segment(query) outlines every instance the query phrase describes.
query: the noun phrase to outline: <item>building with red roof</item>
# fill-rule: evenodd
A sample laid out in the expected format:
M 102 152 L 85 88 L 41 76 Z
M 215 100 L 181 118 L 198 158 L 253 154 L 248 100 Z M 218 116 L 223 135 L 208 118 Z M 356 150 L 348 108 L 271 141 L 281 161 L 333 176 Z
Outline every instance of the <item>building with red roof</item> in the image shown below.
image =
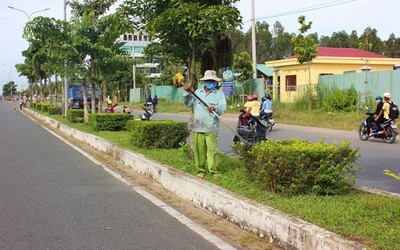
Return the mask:
M 306 63 L 302 64 L 298 63 L 296 58 L 292 57 L 287 59 L 266 62 L 266 67 L 273 67 L 273 74 L 274 98 L 277 98 L 277 93 L 280 92 L 280 101 L 285 102 L 292 102 L 296 99 L 299 92 L 304 86 L 310 85 L 316 85 L 320 76 L 325 75 L 342 74 L 352 72 L 361 72 L 367 69 L 367 71 L 384 71 L 393 70 L 396 65 L 400 65 L 400 58 L 391 58 L 375 53 L 353 48 L 336 48 L 320 47 L 316 58 L 309 64 Z M 281 77 L 278 83 L 278 71 Z M 279 91 L 275 91 L 278 89 L 279 84 Z

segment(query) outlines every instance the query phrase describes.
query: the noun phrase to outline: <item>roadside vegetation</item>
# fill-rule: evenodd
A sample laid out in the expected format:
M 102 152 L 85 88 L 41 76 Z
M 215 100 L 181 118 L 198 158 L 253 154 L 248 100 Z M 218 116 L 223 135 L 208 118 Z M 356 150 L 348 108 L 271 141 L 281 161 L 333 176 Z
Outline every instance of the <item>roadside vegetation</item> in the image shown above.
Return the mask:
M 266 190 L 262 183 L 250 179 L 244 161 L 240 158 L 220 154 L 220 165 L 223 175 L 221 179 L 216 179 L 206 176 L 205 180 L 264 204 L 270 206 L 338 234 L 347 239 L 356 241 L 373 249 L 400 249 L 400 239 L 398 235 L 400 228 L 400 199 L 367 193 L 359 190 L 354 190 L 342 195 L 287 195 L 277 194 Z M 71 123 L 60 115 L 51 117 L 73 128 L 105 138 L 120 147 L 140 153 L 159 162 L 195 175 L 194 163 L 190 151 L 189 144 L 183 143 L 178 149 L 146 149 L 133 146 L 128 131 L 96 131 L 90 126 L 79 123 Z M 164 105 L 161 101 L 160 112 L 165 112 L 172 106 Z M 322 119 L 319 114 L 313 116 L 311 111 L 308 115 L 314 120 Z M 177 110 L 181 105 L 173 106 L 173 110 Z M 298 112 L 298 116 L 302 117 L 302 112 Z M 186 108 L 181 112 L 189 112 Z M 136 104 L 131 107 L 139 106 L 141 104 Z

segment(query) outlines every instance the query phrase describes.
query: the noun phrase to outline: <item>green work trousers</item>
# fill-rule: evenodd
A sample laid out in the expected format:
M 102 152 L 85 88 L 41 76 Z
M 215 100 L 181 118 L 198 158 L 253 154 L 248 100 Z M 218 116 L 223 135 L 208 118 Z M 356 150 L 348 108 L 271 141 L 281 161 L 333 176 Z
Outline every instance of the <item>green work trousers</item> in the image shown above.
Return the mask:
M 218 141 L 217 134 L 199 133 L 194 132 L 193 135 L 193 148 L 196 168 L 198 173 L 206 173 L 206 166 L 208 166 L 208 171 L 212 174 L 219 174 L 218 167 Z

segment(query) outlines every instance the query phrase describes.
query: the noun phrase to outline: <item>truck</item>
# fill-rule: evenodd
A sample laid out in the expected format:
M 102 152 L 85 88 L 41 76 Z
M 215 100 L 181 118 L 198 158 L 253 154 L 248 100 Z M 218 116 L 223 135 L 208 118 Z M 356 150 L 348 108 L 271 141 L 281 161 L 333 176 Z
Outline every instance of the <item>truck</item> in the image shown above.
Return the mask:
M 77 84 L 72 83 L 68 84 L 67 96 L 68 102 L 68 108 L 73 109 L 83 109 L 84 104 L 83 101 L 83 89 L 82 84 Z M 91 84 L 87 84 L 87 98 L 89 106 L 91 105 Z M 97 87 L 95 90 L 95 98 L 96 108 L 99 100 L 99 90 Z

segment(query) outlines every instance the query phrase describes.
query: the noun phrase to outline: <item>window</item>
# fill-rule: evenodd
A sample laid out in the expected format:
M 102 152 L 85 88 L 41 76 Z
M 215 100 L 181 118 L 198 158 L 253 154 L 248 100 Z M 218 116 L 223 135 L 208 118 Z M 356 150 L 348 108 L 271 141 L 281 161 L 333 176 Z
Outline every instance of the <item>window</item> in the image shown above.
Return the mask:
M 297 84 L 296 83 L 296 75 L 287 75 L 286 77 L 286 81 L 285 90 L 288 91 L 296 91 Z
M 132 35 L 130 33 L 128 36 L 128 40 L 131 41 L 132 41 Z
M 134 37 L 134 41 L 137 41 L 137 35 L 135 33 Z
M 139 41 L 142 41 L 142 37 L 143 36 L 139 35 Z
M 147 41 L 148 39 L 147 35 L 144 35 L 143 38 L 144 41 Z
M 134 48 L 134 52 L 137 53 L 143 53 L 144 47 L 142 46 L 135 46 Z
M 125 33 L 123 40 L 127 41 L 125 40 L 127 40 L 127 35 Z

